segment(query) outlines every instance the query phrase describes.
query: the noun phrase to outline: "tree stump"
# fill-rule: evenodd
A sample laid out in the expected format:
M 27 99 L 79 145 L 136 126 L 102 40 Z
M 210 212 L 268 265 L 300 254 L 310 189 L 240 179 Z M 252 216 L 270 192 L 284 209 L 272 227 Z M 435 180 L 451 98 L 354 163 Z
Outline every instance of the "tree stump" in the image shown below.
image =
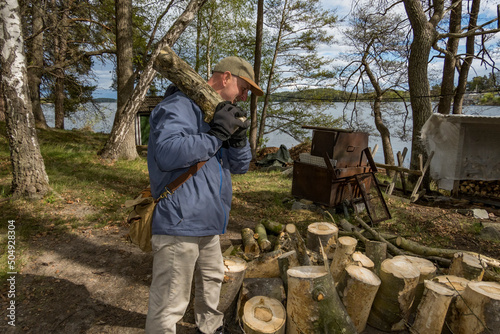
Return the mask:
M 258 244 L 254 237 L 254 232 L 252 229 L 248 228 L 243 228 L 241 232 L 243 248 L 244 253 L 246 254 L 250 254 L 254 256 L 255 256 L 259 255 L 260 251 L 259 245 Z
M 280 269 L 278 264 L 278 260 L 279 256 L 283 254 L 282 250 L 277 250 L 279 251 L 274 251 L 265 253 L 261 253 L 261 255 L 253 260 L 247 264 L 247 269 L 245 273 L 245 278 L 250 278 L 261 277 L 265 278 L 276 277 L 280 277 Z
M 464 252 L 465 253 L 459 252 L 461 253 L 455 253 L 450 266 L 448 274 L 466 278 L 467 279 L 473 281 L 481 281 L 483 277 L 485 270 L 483 264 L 479 258 L 475 255 Z
M 385 242 L 375 241 L 369 241 L 365 243 L 366 254 L 374 263 L 374 272 L 379 276 L 381 263 L 387 258 L 387 245 Z
M 383 331 L 396 331 L 403 330 L 411 312 L 411 308 L 414 298 L 419 279 L 420 273 L 418 269 L 406 260 L 398 259 L 387 259 L 382 262 L 380 272 L 381 285 L 374 300 L 373 305 L 368 320 L 368 324 Z
M 332 260 L 330 267 L 330 271 L 334 281 L 336 285 L 342 277 L 345 267 L 349 264 L 351 260 L 351 256 L 354 252 L 357 244 L 357 239 L 350 237 L 346 236 L 338 238 L 337 246 L 334 252 Z
M 441 284 L 446 286 L 455 292 L 451 301 L 446 317 L 442 332 L 444 334 L 453 334 L 450 330 L 450 322 L 455 318 L 457 313 L 456 304 L 457 300 L 461 298 L 461 294 L 465 291 L 465 289 L 470 281 L 462 277 L 451 275 L 442 275 L 432 278 L 433 281 Z
M 220 311 L 224 313 L 224 319 L 233 319 L 237 301 L 237 297 L 244 278 L 247 265 L 243 259 L 232 256 L 228 257 L 224 257 L 224 265 L 225 267 L 224 278 L 221 289 L 219 304 L 217 308 Z
M 444 323 L 449 306 L 455 293 L 452 289 L 440 283 L 428 280 L 425 280 L 424 285 L 425 287 L 421 301 L 419 304 L 414 322 L 411 328 L 410 333 L 419 334 L 423 333 L 428 334 L 440 334 Z
M 333 280 L 329 272 L 322 266 L 303 266 L 293 268 L 288 270 L 287 329 L 286 334 L 304 333 L 313 334 L 336 333 L 353 334 L 357 332 L 355 327 L 339 297 L 335 288 Z
M 373 272 L 366 268 L 354 265 L 350 265 L 346 267 L 346 275 L 344 280 L 340 285 L 338 290 L 345 307 L 358 332 L 361 333 L 365 328 L 372 304 L 381 283 L 380 279 Z
M 310 265 L 311 263 L 307 250 L 305 243 L 299 232 L 294 224 L 286 224 L 285 231 L 289 234 L 293 247 L 296 251 L 297 257 L 301 265 L 306 266 Z
M 456 307 L 457 311 L 454 318 L 450 320 L 450 328 L 453 333 L 460 334 L 498 333 L 500 329 L 500 283 L 494 282 L 483 282 L 471 281 L 467 286 L 461 295 L 461 298 L 457 298 L 456 303 Z
M 283 254 L 278 257 L 278 263 L 280 274 L 280 276 L 283 281 L 285 289 L 285 291 L 288 291 L 288 277 L 287 273 L 288 269 L 295 267 L 300 266 L 300 263 L 299 263 L 297 258 L 296 251 L 292 250 L 294 251 L 290 251 Z
M 246 302 L 243 313 L 242 322 L 246 334 L 284 334 L 285 332 L 286 312 L 284 307 L 278 300 L 264 296 L 255 296 Z
M 412 307 L 412 312 L 416 311 L 422 297 L 425 288 L 424 281 L 432 279 L 436 274 L 437 267 L 430 261 L 426 259 L 418 257 L 403 255 L 399 255 L 394 257 L 395 258 L 402 259 L 407 261 L 416 267 L 420 272 L 419 282 L 416 289 L 415 294 L 415 298 Z
M 375 265 L 373 261 L 367 256 L 364 254 L 360 252 L 357 251 L 352 254 L 351 259 L 352 257 L 352 264 L 360 266 L 372 271 L 374 271 L 374 267 Z
M 263 296 L 275 299 L 282 303 L 286 302 L 286 294 L 283 282 L 280 278 L 245 278 L 243 281 L 238 300 L 237 311 L 239 320 L 243 317 L 243 313 L 246 302 L 256 296 Z
M 329 259 L 332 258 L 335 247 L 336 240 L 338 239 L 338 227 L 332 223 L 322 222 L 317 222 L 309 225 L 307 229 L 307 233 L 306 244 L 308 249 L 319 253 L 321 252 L 320 247 L 320 239 L 326 254 Z

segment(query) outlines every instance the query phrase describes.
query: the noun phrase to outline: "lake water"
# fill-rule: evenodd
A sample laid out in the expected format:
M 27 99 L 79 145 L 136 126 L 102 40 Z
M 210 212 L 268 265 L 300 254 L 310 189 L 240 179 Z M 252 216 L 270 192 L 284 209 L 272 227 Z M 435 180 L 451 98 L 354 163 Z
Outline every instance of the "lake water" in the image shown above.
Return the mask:
M 375 162 L 384 162 L 381 140 L 375 127 L 371 110 L 370 104 L 366 102 L 356 104 L 335 102 L 325 112 L 343 120 L 340 128 L 352 128 L 358 131 L 364 131 L 369 133 L 369 145 L 372 149 L 376 145 L 380 146 L 374 157 Z M 403 102 L 392 102 L 384 105 L 383 111 L 389 121 L 384 119 L 390 129 L 393 148 L 395 154 L 407 147 L 408 151 L 404 165 L 409 166 L 411 143 L 411 109 L 406 112 Z M 92 108 L 83 108 L 70 117 L 65 117 L 65 129 L 80 129 L 84 127 L 90 127 L 95 132 L 110 133 L 116 109 L 116 103 L 102 103 L 97 105 L 98 109 Z M 288 135 L 277 132 L 267 136 L 266 147 L 278 147 L 282 144 L 290 148 L 300 143 Z M 464 106 L 464 114 L 471 115 L 500 116 L 500 106 Z M 54 120 L 53 105 L 45 103 L 42 107 L 49 127 L 54 127 Z M 406 125 L 403 124 L 406 118 Z M 312 129 L 310 134 L 312 137 Z

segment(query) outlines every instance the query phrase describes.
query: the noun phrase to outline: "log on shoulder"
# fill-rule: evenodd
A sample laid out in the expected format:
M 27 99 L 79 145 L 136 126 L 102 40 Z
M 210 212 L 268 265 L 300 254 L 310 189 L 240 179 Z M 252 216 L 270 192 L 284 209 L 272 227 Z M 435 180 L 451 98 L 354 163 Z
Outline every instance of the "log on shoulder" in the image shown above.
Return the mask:
M 194 69 L 177 55 L 170 47 L 165 46 L 160 52 L 154 64 L 154 69 L 167 78 L 196 103 L 204 113 L 204 119 L 207 123 L 211 121 L 217 105 L 223 101 L 222 97 L 210 86 L 207 83 Z
M 312 334 L 335 333 L 353 334 L 358 332 L 355 327 L 339 297 L 335 288 L 333 280 L 329 272 L 322 266 L 300 266 L 288 270 L 287 330 L 287 333 L 307 333 Z

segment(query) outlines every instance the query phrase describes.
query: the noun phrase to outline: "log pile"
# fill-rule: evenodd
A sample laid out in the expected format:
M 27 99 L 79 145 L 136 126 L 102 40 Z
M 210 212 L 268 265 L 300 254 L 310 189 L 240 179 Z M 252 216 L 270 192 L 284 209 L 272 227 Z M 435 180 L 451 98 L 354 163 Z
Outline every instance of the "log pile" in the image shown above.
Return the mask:
M 492 199 L 500 199 L 500 181 L 492 181 L 470 180 L 464 180 L 460 182 L 459 189 L 459 193 L 470 196 L 491 198 Z
M 302 235 L 294 224 L 281 225 L 275 222 L 265 221 L 258 224 L 254 230 L 247 228 L 242 230 L 242 247 L 235 255 L 245 260 L 244 277 L 239 273 L 231 280 L 241 282 L 239 294 L 231 294 L 236 301 L 225 301 L 225 305 L 236 305 L 237 315 L 226 319 L 235 318 L 240 327 L 248 333 L 363 333 L 367 326 L 389 332 L 408 330 L 412 333 L 473 333 L 481 333 L 488 329 L 498 329 L 500 309 L 500 279 L 495 270 L 500 269 L 500 261 L 478 254 L 456 250 L 441 250 L 425 247 L 400 237 L 378 233 L 356 216 L 353 223 L 343 221 L 339 228 L 335 223 L 319 222 L 310 224 Z

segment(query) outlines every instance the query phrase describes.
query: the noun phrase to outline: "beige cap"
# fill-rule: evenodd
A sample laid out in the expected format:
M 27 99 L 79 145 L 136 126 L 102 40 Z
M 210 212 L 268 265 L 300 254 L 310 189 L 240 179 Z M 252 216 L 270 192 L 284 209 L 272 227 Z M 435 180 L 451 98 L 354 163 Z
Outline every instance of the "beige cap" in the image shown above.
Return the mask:
M 255 80 L 253 68 L 248 62 L 243 59 L 239 57 L 234 56 L 230 56 L 223 59 L 214 67 L 213 72 L 224 72 L 229 71 L 233 75 L 237 76 L 244 80 L 251 85 L 251 89 L 252 93 L 258 96 L 262 96 L 264 94 L 262 90 L 254 81 Z

